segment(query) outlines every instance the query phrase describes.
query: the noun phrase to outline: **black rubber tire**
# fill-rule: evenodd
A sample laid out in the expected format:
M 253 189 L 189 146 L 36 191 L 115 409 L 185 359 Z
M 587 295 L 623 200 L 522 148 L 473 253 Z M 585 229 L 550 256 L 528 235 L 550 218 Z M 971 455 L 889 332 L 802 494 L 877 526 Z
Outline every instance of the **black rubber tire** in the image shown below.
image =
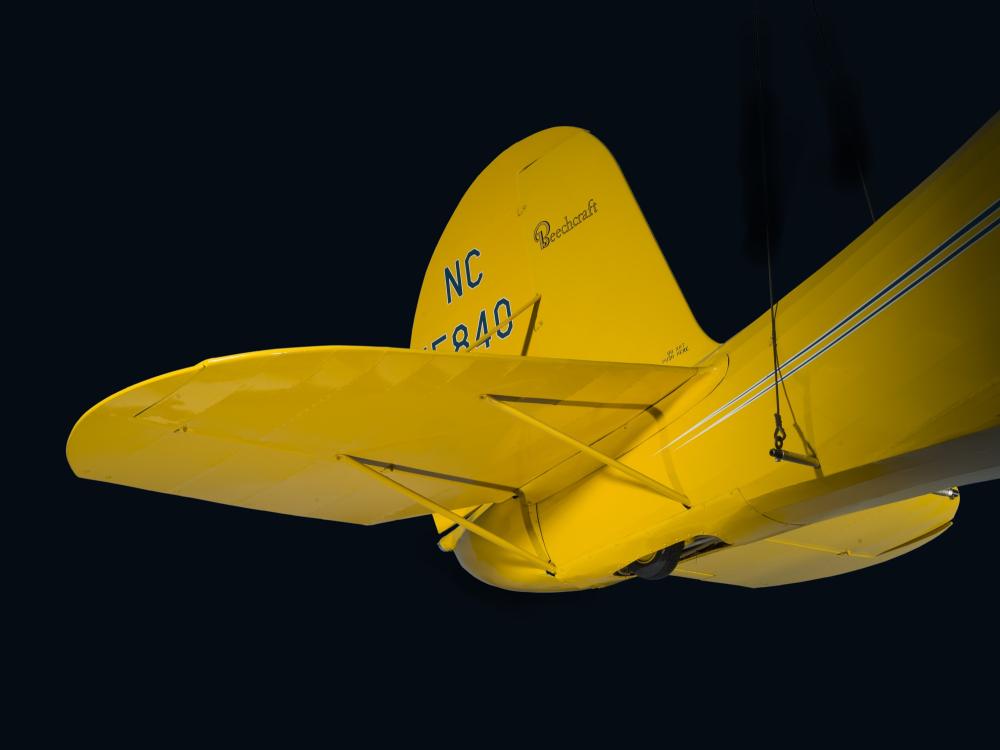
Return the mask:
M 676 567 L 685 546 L 683 541 L 658 551 L 651 561 L 635 568 L 635 575 L 644 580 L 658 580 L 668 577 Z

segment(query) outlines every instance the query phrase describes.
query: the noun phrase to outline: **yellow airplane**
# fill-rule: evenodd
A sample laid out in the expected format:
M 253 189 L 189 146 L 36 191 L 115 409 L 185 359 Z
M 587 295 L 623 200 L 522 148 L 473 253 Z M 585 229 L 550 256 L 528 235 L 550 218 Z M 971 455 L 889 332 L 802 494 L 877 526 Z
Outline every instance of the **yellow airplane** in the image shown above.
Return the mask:
M 902 201 L 777 305 L 777 346 L 772 346 L 772 310 L 723 345 L 709 339 L 694 318 L 613 157 L 585 130 L 562 126 L 542 131 L 503 151 L 471 185 L 445 229 L 424 278 L 408 349 L 324 346 L 273 350 L 217 358 L 137 384 L 100 402 L 78 420 L 66 445 L 69 464 L 79 477 L 268 511 L 367 525 L 431 514 L 439 532 L 438 544 L 476 578 L 504 589 L 538 592 L 577 590 L 669 575 L 754 587 L 781 585 L 854 571 L 898 557 L 945 532 L 956 515 L 959 485 L 1000 478 L 1000 198 L 1000 116 L 994 116 L 974 137 Z

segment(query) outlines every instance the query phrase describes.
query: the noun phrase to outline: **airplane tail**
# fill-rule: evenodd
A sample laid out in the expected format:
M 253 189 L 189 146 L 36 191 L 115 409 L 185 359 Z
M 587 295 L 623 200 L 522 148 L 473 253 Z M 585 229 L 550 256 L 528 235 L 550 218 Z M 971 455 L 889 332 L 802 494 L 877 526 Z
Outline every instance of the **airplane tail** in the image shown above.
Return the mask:
M 694 365 L 718 346 L 698 326 L 614 158 L 594 136 L 578 128 L 558 127 L 539 132 L 506 149 L 477 178 L 461 200 L 436 247 L 423 282 L 412 331 L 411 348 L 445 351 L 470 351 L 651 364 Z

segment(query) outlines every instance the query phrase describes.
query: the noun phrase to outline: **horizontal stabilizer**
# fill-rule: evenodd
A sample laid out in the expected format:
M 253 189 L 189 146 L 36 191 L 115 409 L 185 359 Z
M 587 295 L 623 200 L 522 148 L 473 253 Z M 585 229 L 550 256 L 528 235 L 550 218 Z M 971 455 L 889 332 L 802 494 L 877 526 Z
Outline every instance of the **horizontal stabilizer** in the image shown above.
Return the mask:
M 698 370 L 689 368 L 470 353 L 449 353 L 368 347 L 314 347 L 258 352 L 218 358 L 132 386 L 92 407 L 75 425 L 66 448 L 69 461 L 77 476 L 172 494 L 277 512 L 367 525 L 425 514 L 429 511 L 336 458 L 348 454 L 448 509 L 508 500 L 528 481 L 575 454 L 573 448 L 497 409 L 481 397 L 489 394 L 589 445 L 641 413 L 686 382 Z

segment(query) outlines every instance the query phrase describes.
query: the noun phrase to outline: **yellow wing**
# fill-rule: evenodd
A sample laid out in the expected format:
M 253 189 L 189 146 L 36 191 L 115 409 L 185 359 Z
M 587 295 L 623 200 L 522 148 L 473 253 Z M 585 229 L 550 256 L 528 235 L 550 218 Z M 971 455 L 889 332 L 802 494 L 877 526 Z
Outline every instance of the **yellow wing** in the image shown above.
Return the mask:
M 76 424 L 67 444 L 67 457 L 75 473 L 81 477 L 245 507 L 367 525 L 428 513 L 425 509 L 336 459 L 342 453 L 360 460 L 451 510 L 510 499 L 522 485 L 577 453 L 570 446 L 520 422 L 479 397 L 488 394 L 514 401 L 519 409 L 588 444 L 627 424 L 692 376 L 696 369 L 664 366 L 361 347 L 316 347 L 250 353 L 215 359 L 132 386 L 92 407 Z
M 932 493 L 832 518 L 746 545 L 722 548 L 681 563 L 672 575 L 756 588 L 775 586 L 818 579 L 855 571 L 896 558 L 932 540 L 950 527 L 959 505 L 957 490 L 950 495 Z

